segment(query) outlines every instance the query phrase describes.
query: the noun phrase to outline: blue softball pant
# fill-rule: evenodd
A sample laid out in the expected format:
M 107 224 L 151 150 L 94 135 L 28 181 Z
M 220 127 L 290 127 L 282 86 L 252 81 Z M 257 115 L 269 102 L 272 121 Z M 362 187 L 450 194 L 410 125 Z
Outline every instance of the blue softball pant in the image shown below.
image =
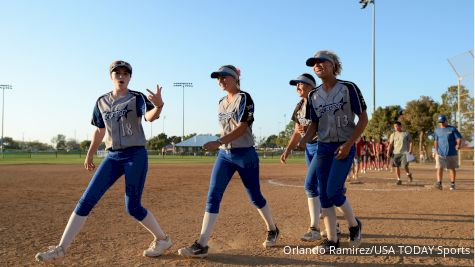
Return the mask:
M 316 173 L 317 163 L 316 155 L 317 149 L 317 142 L 313 143 L 306 143 L 305 155 L 307 170 L 304 186 L 307 197 L 310 198 L 319 197 L 318 188 L 318 181 Z
M 356 150 L 354 144 L 351 148 L 349 154 L 345 159 L 339 160 L 335 159 L 335 153 L 339 147 L 343 144 L 343 142 L 335 143 L 326 143 L 318 142 L 316 158 L 316 174 L 318 178 L 320 198 L 322 208 L 329 208 L 333 206 L 342 206 L 346 200 L 344 193 L 344 185 L 349 171 L 352 165 Z
M 125 203 L 128 214 L 141 221 L 147 216 L 147 210 L 141 206 L 141 198 L 148 168 L 148 156 L 145 147 L 132 147 L 120 150 L 110 151 L 101 163 L 82 196 L 78 202 L 74 212 L 81 216 L 87 216 L 93 208 L 99 201 L 104 194 L 117 180 L 121 176 L 125 174 Z
M 242 182 L 251 201 L 258 209 L 262 208 L 266 205 L 266 201 L 261 192 L 259 178 L 259 159 L 254 147 L 248 148 L 236 148 L 229 150 L 220 150 L 216 160 L 211 174 L 206 206 L 206 212 L 213 213 L 219 213 L 220 204 L 225 190 L 236 170 L 239 174 Z

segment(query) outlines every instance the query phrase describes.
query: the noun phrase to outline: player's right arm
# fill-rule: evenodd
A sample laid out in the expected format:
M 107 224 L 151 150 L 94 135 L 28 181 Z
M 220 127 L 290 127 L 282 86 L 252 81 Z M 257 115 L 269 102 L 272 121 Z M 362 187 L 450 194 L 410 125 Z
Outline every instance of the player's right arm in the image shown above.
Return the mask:
M 290 151 L 295 148 L 299 141 L 301 137 L 300 130 L 301 132 L 301 128 L 299 124 L 297 122 L 295 125 L 294 131 L 285 149 L 280 158 L 280 162 L 283 164 L 285 164 Z
M 100 144 L 101 144 L 106 132 L 106 128 L 96 128 L 93 133 L 93 138 L 92 136 L 91 144 L 88 150 L 84 164 L 84 167 L 89 171 L 95 170 L 95 166 L 93 162 L 93 157 L 96 153 Z

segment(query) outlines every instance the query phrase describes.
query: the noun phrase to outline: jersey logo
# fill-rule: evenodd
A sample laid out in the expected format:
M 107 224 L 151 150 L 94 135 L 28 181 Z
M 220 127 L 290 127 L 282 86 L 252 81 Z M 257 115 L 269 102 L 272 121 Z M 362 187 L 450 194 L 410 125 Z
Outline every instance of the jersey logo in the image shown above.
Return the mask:
M 230 120 L 228 119 L 232 118 L 234 113 L 232 112 L 228 112 L 226 113 L 219 113 L 218 116 L 220 122 Z
M 318 118 L 321 118 L 325 113 L 333 111 L 333 114 L 337 113 L 335 112 L 343 109 L 343 106 L 348 102 L 344 102 L 342 97 L 342 99 L 337 103 L 333 103 L 325 105 L 321 105 L 317 107 L 316 114 Z
M 123 117 L 127 118 L 127 114 L 133 110 L 129 110 L 128 111 L 127 106 L 123 109 L 111 112 L 108 111 L 104 112 L 104 119 L 107 120 L 105 121 L 110 120 L 114 118 L 117 118 L 117 122 L 118 121 Z

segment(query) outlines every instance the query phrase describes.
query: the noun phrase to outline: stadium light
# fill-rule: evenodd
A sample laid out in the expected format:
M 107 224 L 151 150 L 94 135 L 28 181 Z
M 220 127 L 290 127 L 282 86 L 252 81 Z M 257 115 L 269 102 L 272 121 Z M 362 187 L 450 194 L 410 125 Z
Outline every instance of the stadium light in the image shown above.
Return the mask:
M 12 85 L 10 85 L 2 84 L 4 85 L 0 85 L 0 89 L 2 89 L 2 122 L 1 137 L 0 142 L 1 140 L 0 147 L 0 151 L 2 155 L 2 159 L 3 158 L 4 144 L 4 109 L 5 103 L 4 105 L 5 91 L 6 89 L 10 90 L 12 89 Z
M 368 4 L 373 4 L 372 28 L 372 74 L 373 86 L 372 90 L 373 96 L 372 102 L 373 100 L 373 112 L 374 114 L 376 105 L 375 100 L 375 0 L 358 0 L 361 5 L 361 9 L 365 9 Z
M 182 116 L 183 114 L 182 125 L 182 141 L 184 141 L 184 123 L 185 119 L 184 110 L 185 103 L 184 90 L 185 87 L 193 87 L 193 84 L 188 82 L 178 82 L 173 84 L 174 87 L 182 87 L 183 101 L 183 109 Z

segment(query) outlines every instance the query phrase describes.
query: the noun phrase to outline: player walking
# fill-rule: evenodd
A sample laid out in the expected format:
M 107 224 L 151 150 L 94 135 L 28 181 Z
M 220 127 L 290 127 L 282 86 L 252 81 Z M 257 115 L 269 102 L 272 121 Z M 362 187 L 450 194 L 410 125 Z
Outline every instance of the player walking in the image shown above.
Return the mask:
M 310 226 L 308 230 L 301 238 L 302 241 L 314 241 L 320 238 L 320 228 L 319 224 L 320 210 L 321 208 L 318 191 L 318 181 L 316 175 L 316 160 L 314 160 L 317 147 L 317 137 L 315 135 L 310 142 L 305 145 L 305 154 L 306 164 L 308 168 L 304 185 L 305 191 L 307 195 L 307 199 L 310 217 Z M 295 123 L 294 131 L 285 149 L 280 158 L 281 163 L 284 165 L 289 154 L 296 146 L 301 139 L 311 121 L 310 118 L 310 111 L 307 103 L 308 95 L 316 86 L 314 77 L 310 74 L 305 73 L 288 83 L 291 85 L 296 86 L 297 94 L 302 98 L 297 104 L 293 113 L 292 119 Z
M 217 217 L 224 192 L 234 173 L 238 172 L 252 202 L 258 209 L 267 226 L 267 239 L 263 242 L 264 247 L 270 247 L 275 245 L 280 232 L 275 224 L 269 207 L 260 190 L 259 171 L 259 159 L 254 146 L 254 140 L 251 127 L 254 120 L 254 104 L 250 95 L 246 92 L 240 90 L 240 71 L 232 65 L 221 66 L 218 71 L 211 73 L 211 78 L 216 78 L 221 89 L 228 94 L 220 100 L 218 106 L 219 112 L 218 116 L 221 129 L 221 137 L 216 141 L 206 143 L 203 148 L 209 151 L 219 150 L 211 175 L 206 207 L 199 240 L 195 241 L 191 246 L 180 248 L 177 254 L 187 257 L 197 257 L 202 258 L 208 256 L 208 241 Z
M 132 68 L 129 63 L 122 61 L 114 61 L 110 66 L 110 76 L 114 86 L 112 91 L 99 97 L 94 108 L 92 123 L 96 128 L 83 166 L 91 172 L 96 168 L 92 158 L 105 136 L 105 142 L 108 153 L 105 159 L 101 163 L 70 217 L 61 239 L 58 245 L 50 247 L 50 250 L 36 254 L 36 261 L 48 262 L 63 258 L 74 237 L 79 233 L 89 214 L 104 194 L 121 176 L 125 174 L 125 196 L 127 212 L 142 224 L 153 235 L 154 239 L 149 248 L 143 252 L 143 255 L 152 257 L 161 255 L 163 251 L 172 245 L 172 241 L 163 231 L 157 222 L 153 214 L 141 206 L 141 198 L 148 168 L 148 158 L 145 146 L 146 140 L 141 123 L 142 117 L 151 122 L 158 119 L 164 105 L 161 95 L 161 89 L 158 85 L 155 93 L 147 89 L 150 94 L 147 98 L 142 93 L 128 89 L 128 85 L 131 79 Z
M 434 145 L 436 152 L 436 158 L 437 180 L 434 187 L 441 190 L 442 188 L 443 168 L 450 170 L 450 190 L 455 190 L 456 170 L 458 166 L 458 161 L 457 150 L 461 148 L 462 136 L 455 126 L 448 125 L 446 115 L 439 115 L 438 120 L 439 127 L 435 130 L 434 137 Z
M 401 122 L 396 121 L 393 125 L 395 131 L 391 134 L 389 139 L 389 143 L 388 158 L 392 151 L 392 161 L 393 165 L 396 169 L 396 173 L 397 179 L 396 185 L 401 185 L 402 183 L 400 176 L 400 167 L 405 167 L 406 175 L 410 184 L 413 180 L 413 176 L 409 169 L 409 163 L 407 159 L 407 153 L 412 153 L 412 140 L 411 135 L 407 132 L 402 130 Z
M 365 129 L 368 121 L 366 110 L 366 105 L 359 89 L 354 83 L 335 79 L 341 72 L 340 59 L 335 53 L 323 50 L 316 53 L 314 57 L 308 59 L 305 65 L 312 67 L 318 77 L 322 80 L 322 84 L 309 94 L 308 100 L 310 107 L 312 122 L 301 142 L 308 142 L 318 130 L 319 139 L 316 152 L 317 170 L 320 198 L 327 235 L 317 246 L 318 249 L 323 249 L 327 252 L 332 248 L 337 248 L 340 244 L 336 229 L 336 214 L 335 207 L 339 208 L 342 212 L 349 225 L 349 240 L 350 246 L 359 246 L 361 238 L 362 223 L 355 216 L 348 200 L 343 193 L 344 185 L 355 155 L 355 142 Z M 354 120 L 356 114 L 359 119 L 355 126 Z

